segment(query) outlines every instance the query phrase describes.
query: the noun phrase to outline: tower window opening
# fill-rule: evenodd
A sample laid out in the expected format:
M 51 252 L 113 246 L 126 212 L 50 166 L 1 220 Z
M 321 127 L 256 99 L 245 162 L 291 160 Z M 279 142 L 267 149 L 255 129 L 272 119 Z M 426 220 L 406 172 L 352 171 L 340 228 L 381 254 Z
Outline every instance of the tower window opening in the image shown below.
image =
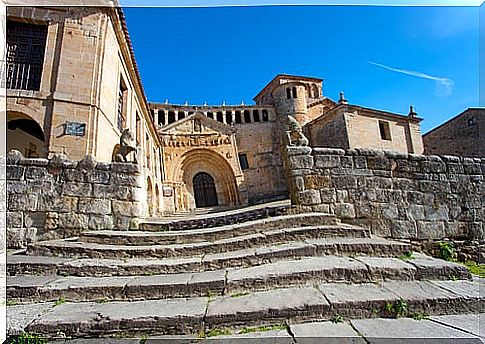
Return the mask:
M 175 122 L 176 120 L 176 115 L 174 111 L 169 111 L 168 114 L 168 123 L 170 124 Z
M 237 124 L 241 124 L 242 122 L 241 116 L 241 112 L 239 111 L 235 111 L 235 123 Z
M 293 87 L 292 90 L 292 94 L 293 98 L 297 98 L 297 91 L 296 87 Z
M 244 110 L 244 122 L 247 123 L 251 123 L 250 113 L 249 110 Z
M 253 118 L 254 122 L 260 122 L 260 120 L 259 111 L 257 110 L 253 110 Z
M 286 90 L 287 99 L 291 99 L 292 95 L 291 97 L 291 90 L 292 89 L 288 88 Z
M 219 113 L 218 111 L 216 115 L 217 117 L 217 121 L 222 123 L 223 121 L 223 114 L 220 110 Z
M 239 154 L 238 156 L 241 168 L 243 170 L 249 169 L 249 166 L 247 156 L 246 154 Z
M 178 120 L 180 120 L 184 118 L 185 118 L 185 113 L 183 111 L 179 111 L 178 114 Z
M 227 111 L 225 115 L 226 121 L 227 124 L 231 124 L 232 122 L 232 111 Z
M 160 125 L 164 125 L 166 124 L 165 117 L 165 111 L 163 110 L 159 110 L 158 117 L 158 124 Z
M 264 122 L 268 122 L 269 120 L 269 118 L 268 111 L 264 109 L 262 111 L 262 119 Z
M 214 114 L 211 112 L 207 112 L 207 117 L 213 119 L 214 119 Z
M 391 140 L 391 136 L 389 123 L 384 121 L 379 121 L 379 128 L 380 136 L 382 140 Z

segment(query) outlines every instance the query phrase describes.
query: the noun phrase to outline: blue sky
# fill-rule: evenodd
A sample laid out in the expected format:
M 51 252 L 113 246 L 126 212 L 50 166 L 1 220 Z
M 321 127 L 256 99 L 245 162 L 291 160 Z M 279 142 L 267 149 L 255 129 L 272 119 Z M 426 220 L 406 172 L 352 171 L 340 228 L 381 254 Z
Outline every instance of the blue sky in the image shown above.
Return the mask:
M 206 101 L 210 104 L 221 104 L 223 100 L 228 104 L 253 103 L 252 99 L 276 74 L 281 73 L 320 77 L 324 79 L 324 95 L 336 100 L 342 89 L 350 103 L 393 112 L 407 114 L 410 103 L 424 120 L 421 125 L 423 133 L 438 125 L 469 107 L 478 106 L 479 7 L 404 7 L 358 6 L 249 6 L 244 7 L 182 8 L 125 8 L 128 26 L 147 97 L 151 101 L 178 103 L 202 104 Z

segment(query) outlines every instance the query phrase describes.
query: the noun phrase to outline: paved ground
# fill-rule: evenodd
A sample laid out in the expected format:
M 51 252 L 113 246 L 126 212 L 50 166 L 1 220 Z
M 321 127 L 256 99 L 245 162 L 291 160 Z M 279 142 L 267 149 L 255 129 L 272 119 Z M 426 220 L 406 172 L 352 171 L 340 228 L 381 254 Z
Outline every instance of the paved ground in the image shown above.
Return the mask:
M 163 343 L 246 343 L 283 343 L 287 344 L 294 343 L 367 344 L 408 343 L 439 344 L 443 343 L 474 344 L 485 343 L 485 313 L 480 314 L 474 314 L 435 316 L 422 320 L 416 320 L 408 318 L 388 319 L 379 318 L 344 321 L 340 323 L 322 322 L 289 325 L 289 330 L 279 329 L 238 334 L 235 330 L 233 334 L 225 334 L 203 339 L 189 336 L 161 336 L 142 338 L 102 339 L 102 343 L 113 343 L 133 344 L 144 343 L 148 344 Z M 80 339 L 71 341 L 55 341 L 51 343 L 89 344 L 100 343 L 100 339 Z

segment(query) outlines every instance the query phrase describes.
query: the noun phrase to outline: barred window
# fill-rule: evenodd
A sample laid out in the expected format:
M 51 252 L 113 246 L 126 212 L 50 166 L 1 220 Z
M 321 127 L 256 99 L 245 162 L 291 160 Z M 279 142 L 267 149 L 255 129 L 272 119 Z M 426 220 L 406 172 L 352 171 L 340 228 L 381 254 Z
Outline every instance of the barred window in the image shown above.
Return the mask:
M 6 58 L 7 66 L 6 73 L 7 89 L 40 90 L 41 77 L 42 73 L 47 35 L 47 25 L 37 25 L 12 21 L 8 21 L 7 26 L 6 48 L 7 48 Z

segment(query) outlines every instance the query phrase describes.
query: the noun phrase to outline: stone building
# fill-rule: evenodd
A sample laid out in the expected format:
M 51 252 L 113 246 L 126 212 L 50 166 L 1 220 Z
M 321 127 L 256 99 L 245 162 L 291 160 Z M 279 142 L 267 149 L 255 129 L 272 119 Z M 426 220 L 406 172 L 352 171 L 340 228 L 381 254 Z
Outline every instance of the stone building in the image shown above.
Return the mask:
M 342 95 L 337 103 L 323 94 L 323 80 L 317 78 L 279 74 L 254 97 L 255 105 L 223 106 L 197 106 L 150 103 L 153 118 L 162 142 L 163 190 L 164 205 L 167 212 L 186 211 L 203 206 L 239 206 L 287 197 L 286 175 L 280 149 L 285 142 L 289 116 L 295 119 L 309 138 L 309 144 L 314 147 L 367 148 L 379 148 L 421 154 L 423 149 L 419 125 L 420 120 L 412 110 L 409 115 L 400 115 L 348 104 Z
M 7 58 L 6 80 L 7 92 L 7 150 L 18 149 L 25 157 L 49 157 L 57 153 L 65 154 L 71 159 L 79 159 L 89 154 L 95 157 L 97 161 L 110 162 L 117 150 L 123 128 L 128 128 L 134 133 L 136 142 L 139 147 L 139 162 L 142 166 L 149 205 L 145 204 L 145 212 L 156 214 L 161 207 L 161 199 L 156 196 L 161 187 L 160 141 L 150 115 L 148 106 L 141 82 L 122 10 L 114 7 L 15 7 L 9 6 L 7 10 Z
M 423 150 L 419 126 L 420 120 L 411 109 L 409 115 L 400 115 L 349 104 L 342 95 L 337 102 L 325 96 L 322 79 L 317 78 L 279 74 L 254 97 L 254 105 L 195 106 L 148 102 L 145 96 L 122 10 L 115 7 L 9 7 L 7 27 L 7 149 L 18 149 L 25 157 L 48 157 L 61 153 L 74 160 L 90 155 L 100 162 L 112 162 L 119 148 L 120 137 L 125 127 L 131 131 L 139 154 L 131 153 L 130 160 L 137 160 L 142 169 L 144 196 L 144 214 L 152 216 L 215 206 L 235 207 L 289 197 L 282 146 L 292 142 L 295 129 L 302 139 L 299 143 L 316 147 L 365 148 L 379 148 L 420 154 Z
M 423 135 L 423 140 L 426 154 L 445 155 L 456 155 L 468 157 L 485 157 L 485 108 L 468 108 L 460 114 L 435 128 Z

